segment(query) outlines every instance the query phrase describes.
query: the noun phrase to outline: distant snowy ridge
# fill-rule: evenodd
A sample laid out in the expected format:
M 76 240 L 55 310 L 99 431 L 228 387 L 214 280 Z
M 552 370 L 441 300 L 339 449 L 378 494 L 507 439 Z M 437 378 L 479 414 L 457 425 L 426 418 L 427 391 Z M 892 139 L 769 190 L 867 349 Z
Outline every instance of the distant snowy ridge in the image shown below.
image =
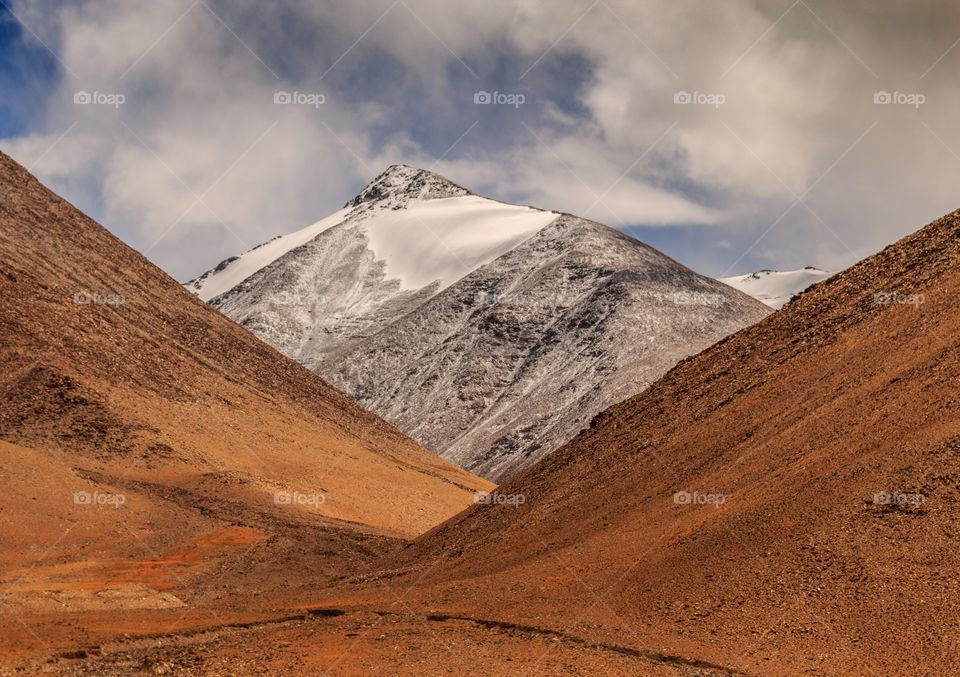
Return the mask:
M 786 271 L 760 270 L 746 275 L 722 278 L 717 278 L 722 282 L 747 294 L 775 309 L 779 309 L 789 301 L 792 297 L 814 284 L 829 278 L 833 274 L 814 267 L 808 266 L 800 270 Z

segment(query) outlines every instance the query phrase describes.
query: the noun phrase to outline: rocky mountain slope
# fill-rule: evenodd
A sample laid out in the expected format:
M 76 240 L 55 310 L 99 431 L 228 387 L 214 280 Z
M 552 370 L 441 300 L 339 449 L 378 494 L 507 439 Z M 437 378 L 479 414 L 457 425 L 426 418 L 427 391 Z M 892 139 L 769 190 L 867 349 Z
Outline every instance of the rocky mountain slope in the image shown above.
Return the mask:
M 779 309 L 799 293 L 809 287 L 830 277 L 832 274 L 814 267 L 808 266 L 800 270 L 786 271 L 760 270 L 746 275 L 720 278 L 720 281 L 741 291 L 757 299 L 775 309 Z
M 8 651 L 70 646 L 108 626 L 159 630 L 213 616 L 256 613 L 332 575 L 351 571 L 469 505 L 489 483 L 439 459 L 320 379 L 193 297 L 172 279 L 45 187 L 7 156 L 0 153 L 0 536 L 0 584 L 3 606 L 20 620 L 0 640 L 0 663 Z M 78 626 L 64 617 L 84 613 Z
M 340 212 L 299 232 L 270 241 L 186 284 L 188 288 L 289 356 L 321 374 L 368 409 L 390 421 L 426 447 L 480 475 L 500 481 L 567 442 L 600 410 L 646 387 L 680 359 L 765 316 L 770 311 L 756 301 L 716 281 L 698 275 L 656 251 L 608 227 L 571 216 L 482 199 L 434 173 L 396 165 L 377 178 Z

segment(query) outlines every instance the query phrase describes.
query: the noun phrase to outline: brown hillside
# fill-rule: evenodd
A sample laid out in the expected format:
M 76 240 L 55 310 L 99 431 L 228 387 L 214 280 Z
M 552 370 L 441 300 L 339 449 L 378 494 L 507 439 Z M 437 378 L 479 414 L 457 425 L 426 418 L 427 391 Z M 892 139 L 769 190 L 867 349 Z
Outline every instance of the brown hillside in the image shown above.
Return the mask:
M 105 625 L 139 632 L 238 614 L 258 614 L 334 575 L 352 571 L 469 505 L 476 491 L 492 485 L 435 457 L 321 380 L 199 301 L 156 267 L 46 188 L 6 155 L 0 154 L 0 441 L 0 519 L 2 608 L 16 618 L 0 649 L 28 650 L 72 645 L 78 636 L 96 636 Z M 117 621 L 116 610 L 133 613 Z

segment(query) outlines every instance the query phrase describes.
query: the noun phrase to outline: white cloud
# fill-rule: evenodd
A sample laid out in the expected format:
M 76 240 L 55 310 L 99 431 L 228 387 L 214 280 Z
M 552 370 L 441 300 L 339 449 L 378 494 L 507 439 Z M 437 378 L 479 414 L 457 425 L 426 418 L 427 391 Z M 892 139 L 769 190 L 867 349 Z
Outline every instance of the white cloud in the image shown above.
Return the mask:
M 80 5 L 47 0 L 15 5 L 15 10 L 80 79 L 64 73 L 33 133 L 3 142 L 3 148 L 29 165 L 45 180 L 99 217 L 115 232 L 142 251 L 161 240 L 148 254 L 178 278 L 194 274 L 226 255 L 317 219 L 341 205 L 371 175 L 396 160 L 430 167 L 459 134 L 477 124 L 436 168 L 476 191 L 585 215 L 613 225 L 711 224 L 726 245 L 717 249 L 716 273 L 733 263 L 792 202 L 829 172 L 805 199 L 817 216 L 797 205 L 743 261 L 771 265 L 840 267 L 874 249 L 955 206 L 960 136 L 952 117 L 960 96 L 953 82 L 960 46 L 920 78 L 952 44 L 960 10 L 949 2 L 856 2 L 835 6 L 784 2 L 741 0 L 721 3 L 608 0 L 592 7 L 590 2 L 408 0 L 392 7 L 390 2 L 293 2 L 274 7 L 250 0 L 207 4 L 236 32 L 235 36 L 203 5 L 180 0 L 133 3 L 116 0 L 91 0 Z M 471 91 L 496 89 L 528 92 L 528 103 L 514 111 L 480 110 L 466 102 Z M 924 92 L 928 102 L 919 110 L 872 104 L 878 89 Z M 128 101 L 119 109 L 72 104 L 76 89 L 123 92 Z M 321 108 L 273 105 L 273 93 L 279 89 L 317 91 L 327 96 Z M 675 105 L 673 95 L 680 90 L 723 94 L 721 107 Z M 854 149 L 850 146 L 876 122 L 875 128 Z

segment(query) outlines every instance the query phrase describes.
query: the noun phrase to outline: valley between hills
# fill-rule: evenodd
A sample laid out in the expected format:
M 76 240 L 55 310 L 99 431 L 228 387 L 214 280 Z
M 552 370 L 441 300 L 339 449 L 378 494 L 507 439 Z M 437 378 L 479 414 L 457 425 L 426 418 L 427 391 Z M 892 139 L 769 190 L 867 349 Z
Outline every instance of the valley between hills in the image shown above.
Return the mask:
M 348 207 L 364 214 L 339 218 L 221 290 L 211 306 L 193 294 L 232 269 L 230 262 L 184 287 L 39 182 L 8 156 L 0 154 L 0 538 L 0 674 L 511 674 L 748 675 L 955 673 L 960 667 L 957 529 L 960 512 L 957 337 L 960 333 L 960 211 L 948 214 L 863 261 L 800 292 L 776 312 L 744 293 L 690 271 L 650 248 L 570 216 L 522 212 L 524 238 L 503 240 L 468 265 L 416 283 L 374 252 L 379 209 L 399 219 L 405 205 L 468 199 L 470 209 L 490 209 L 464 188 L 404 169 L 380 177 Z M 422 411 L 406 410 L 416 398 L 381 390 L 405 373 L 408 392 L 443 380 L 472 332 L 471 349 L 498 367 L 477 366 L 475 399 L 527 404 L 510 415 L 542 420 L 530 392 L 567 393 L 583 374 L 559 367 L 617 365 L 595 372 L 588 399 L 551 397 L 555 407 L 593 406 L 531 462 L 513 460 L 519 444 L 499 447 L 496 463 L 484 465 L 438 448 L 456 435 L 423 414 L 446 411 L 462 427 L 471 402 L 453 407 L 448 391 Z M 339 280 L 351 279 L 366 301 L 322 351 L 306 353 L 291 342 L 271 342 L 265 328 L 297 325 L 298 336 L 323 335 L 319 314 L 276 301 L 280 280 L 299 287 L 330 251 L 355 251 Z M 629 371 L 653 351 L 607 340 L 629 329 L 668 337 L 710 326 L 717 335 L 656 356 L 651 372 Z M 593 341 L 567 363 L 543 350 L 544 289 L 561 288 L 560 336 Z M 382 361 L 386 370 L 367 398 L 344 384 Z M 530 366 L 531 381 L 490 384 L 513 370 L 507 358 Z M 417 345 L 441 358 L 411 374 Z M 496 407 L 474 407 L 482 426 L 499 425 Z

